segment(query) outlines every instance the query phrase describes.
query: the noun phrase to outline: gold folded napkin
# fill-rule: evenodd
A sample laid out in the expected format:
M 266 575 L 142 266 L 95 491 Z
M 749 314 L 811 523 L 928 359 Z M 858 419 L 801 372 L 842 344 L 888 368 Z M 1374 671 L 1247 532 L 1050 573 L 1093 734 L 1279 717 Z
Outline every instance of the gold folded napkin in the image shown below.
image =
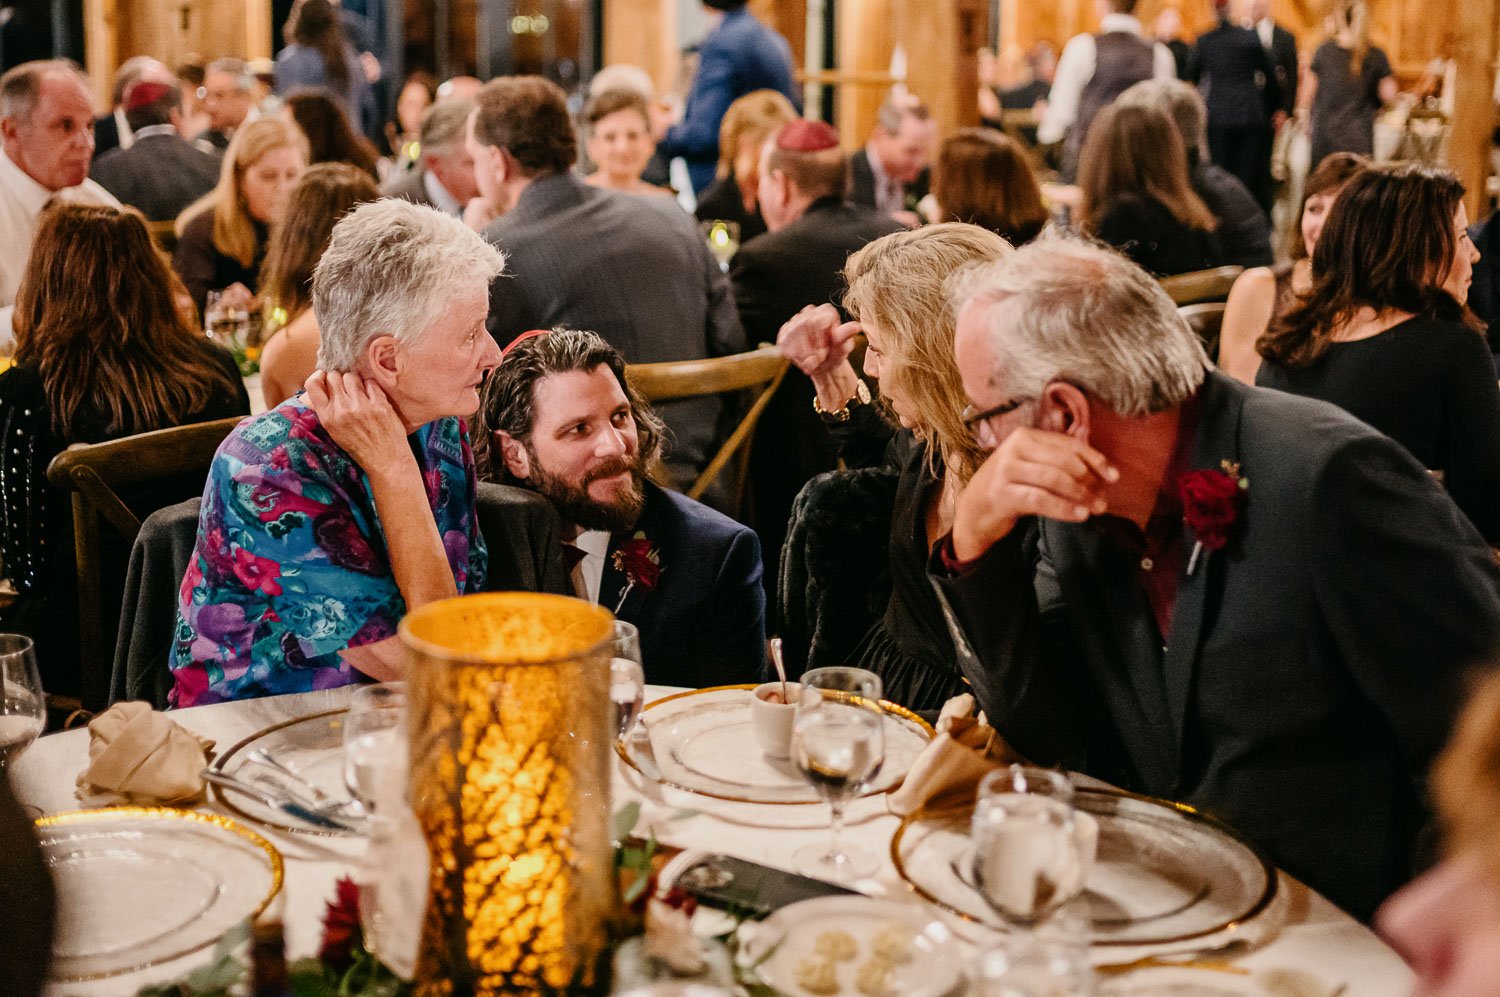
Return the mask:
M 899 789 L 887 796 L 888 809 L 899 816 L 905 816 L 925 807 L 939 809 L 973 802 L 980 782 L 990 771 L 1020 759 L 981 715 L 972 716 L 975 704 L 972 695 L 964 694 L 949 701 L 941 710 L 936 728 L 937 734 L 916 758 Z
M 88 807 L 125 803 L 181 805 L 195 802 L 203 796 L 205 784 L 200 775 L 215 744 L 189 732 L 145 702 L 124 702 L 114 705 L 89 723 L 89 764 L 77 778 L 76 796 Z

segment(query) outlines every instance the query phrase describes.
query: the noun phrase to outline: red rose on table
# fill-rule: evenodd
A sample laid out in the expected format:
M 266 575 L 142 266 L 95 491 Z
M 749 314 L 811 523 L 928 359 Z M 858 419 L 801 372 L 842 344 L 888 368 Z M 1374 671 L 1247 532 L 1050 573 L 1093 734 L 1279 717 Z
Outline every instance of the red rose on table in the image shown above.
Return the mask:
M 359 907 L 359 887 L 346 876 L 337 880 L 335 898 L 329 901 L 323 918 L 324 932 L 318 958 L 338 970 L 346 969 L 352 962 L 354 945 L 360 932 Z
M 614 560 L 616 568 L 624 573 L 628 581 L 646 591 L 654 589 L 659 582 L 661 573 L 658 553 L 643 534 L 637 534 L 634 538 L 623 544 L 615 553 Z

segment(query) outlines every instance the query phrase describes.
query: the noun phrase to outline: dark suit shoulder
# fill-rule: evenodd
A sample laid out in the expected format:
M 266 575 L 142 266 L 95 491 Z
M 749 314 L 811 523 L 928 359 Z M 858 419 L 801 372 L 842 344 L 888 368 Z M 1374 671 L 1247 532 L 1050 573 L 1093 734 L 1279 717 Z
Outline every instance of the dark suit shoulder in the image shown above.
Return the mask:
M 758 544 L 754 531 L 724 514 L 686 496 L 648 483 L 648 505 L 641 522 L 644 531 L 648 519 L 673 522 L 681 537 L 691 537 L 693 545 L 728 546 L 743 535 Z
M 836 207 L 806 214 L 781 230 L 760 236 L 744 244 L 740 251 L 747 263 L 769 263 L 776 260 L 805 261 L 808 254 L 824 248 L 842 249 L 849 253 L 878 238 L 903 230 L 903 225 L 865 205 L 846 203 Z
M 426 192 L 424 182 L 425 170 L 418 168 L 406 172 L 395 178 L 381 189 L 381 197 L 405 199 L 417 204 L 430 205 L 431 201 Z

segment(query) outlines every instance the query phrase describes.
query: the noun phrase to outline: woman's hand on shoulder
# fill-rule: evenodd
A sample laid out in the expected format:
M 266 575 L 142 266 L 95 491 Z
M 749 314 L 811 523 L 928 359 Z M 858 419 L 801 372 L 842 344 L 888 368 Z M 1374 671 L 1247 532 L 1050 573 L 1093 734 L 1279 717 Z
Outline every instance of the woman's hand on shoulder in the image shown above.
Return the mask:
M 331 437 L 368 475 L 393 474 L 416 468 L 416 461 L 408 445 L 406 428 L 382 388 L 376 383 L 352 372 L 325 372 L 317 369 L 305 383 L 307 401 Z

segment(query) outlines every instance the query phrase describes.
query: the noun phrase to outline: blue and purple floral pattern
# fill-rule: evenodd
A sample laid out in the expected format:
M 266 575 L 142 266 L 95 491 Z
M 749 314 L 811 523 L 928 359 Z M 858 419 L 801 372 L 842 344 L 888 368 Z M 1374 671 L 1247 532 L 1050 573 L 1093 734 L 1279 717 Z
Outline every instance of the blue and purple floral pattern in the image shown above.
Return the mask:
M 239 425 L 216 454 L 203 499 L 196 548 L 179 590 L 178 616 L 171 662 L 175 682 L 169 702 L 178 707 L 341 686 L 357 680 L 340 651 L 393 636 L 406 608 L 393 576 L 383 533 L 366 476 L 347 453 L 332 441 L 300 394 L 275 409 Z M 444 418 L 422 426 L 411 438 L 438 528 L 459 593 L 479 591 L 483 584 L 488 556 L 475 517 L 475 469 L 466 431 L 458 418 Z

